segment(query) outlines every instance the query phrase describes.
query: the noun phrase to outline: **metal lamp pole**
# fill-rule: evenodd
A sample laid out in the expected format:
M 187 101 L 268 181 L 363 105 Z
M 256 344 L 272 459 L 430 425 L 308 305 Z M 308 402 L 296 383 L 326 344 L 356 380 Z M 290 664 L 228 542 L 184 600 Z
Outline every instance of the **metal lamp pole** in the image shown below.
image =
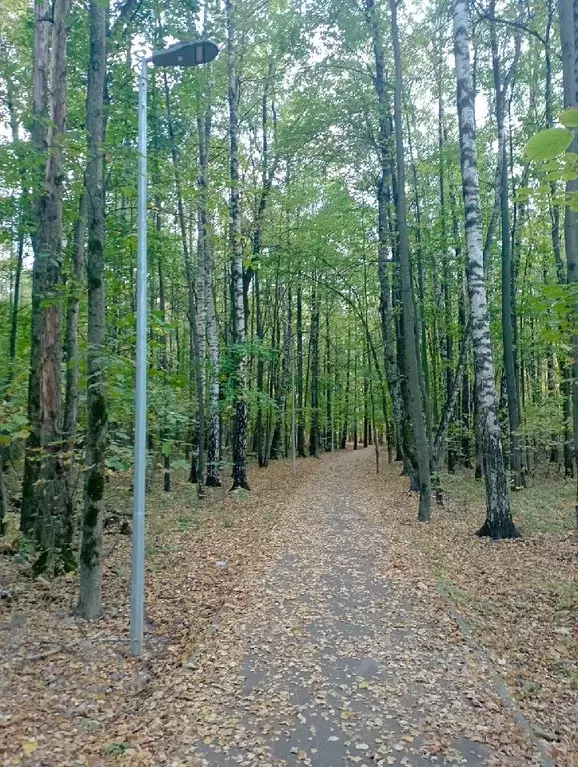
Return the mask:
M 133 505 L 133 521 L 131 567 L 130 647 L 132 656 L 140 656 L 143 648 L 145 554 L 145 499 L 146 451 L 147 371 L 147 200 L 147 87 L 148 65 L 187 67 L 208 63 L 218 55 L 218 48 L 213 42 L 207 41 L 178 42 L 142 60 L 139 81 L 138 114 L 138 174 L 137 285 L 136 394 L 135 417 L 135 455 Z

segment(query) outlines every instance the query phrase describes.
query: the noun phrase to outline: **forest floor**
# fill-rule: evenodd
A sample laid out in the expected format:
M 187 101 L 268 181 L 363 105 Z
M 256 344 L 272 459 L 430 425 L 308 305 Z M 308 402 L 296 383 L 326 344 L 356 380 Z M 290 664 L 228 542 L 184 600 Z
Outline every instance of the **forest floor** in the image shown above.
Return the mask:
M 578 765 L 578 656 L 575 633 L 578 598 L 576 536 L 572 529 L 571 486 L 553 479 L 514 496 L 520 541 L 492 543 L 472 535 L 483 520 L 482 489 L 464 474 L 442 479 L 449 498 L 428 526 L 415 522 L 417 502 L 395 463 L 376 476 L 372 448 L 298 461 L 296 479 L 285 460 L 250 472 L 251 493 L 230 494 L 227 487 L 213 490 L 201 509 L 193 488 L 179 475 L 170 495 L 154 488 L 148 499 L 146 650 L 141 659 L 130 659 L 127 640 L 130 537 L 119 533 L 131 502 L 128 477 L 116 477 L 109 487 L 110 524 L 105 537 L 104 618 L 90 625 L 73 616 L 75 578 L 69 575 L 51 583 L 31 580 L 25 556 L 0 556 L 0 756 L 0 764 L 39 767 L 122 765 L 197 767 L 201 765 L 311 765 L 315 767 L 448 764 L 486 765 L 546 765 L 545 749 L 556 767 Z M 504 679 L 526 718 L 526 728 L 497 689 Z

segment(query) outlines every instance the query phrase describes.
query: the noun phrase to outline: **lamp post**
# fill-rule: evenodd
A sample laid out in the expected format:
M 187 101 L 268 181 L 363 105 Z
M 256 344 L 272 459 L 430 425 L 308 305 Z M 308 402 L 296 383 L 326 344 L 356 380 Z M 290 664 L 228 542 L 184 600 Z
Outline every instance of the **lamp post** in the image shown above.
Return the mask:
M 159 66 L 186 67 L 204 64 L 213 60 L 218 54 L 218 47 L 211 41 L 178 42 L 142 60 L 139 81 L 138 118 L 138 188 L 137 307 L 135 441 L 135 455 L 133 503 L 133 522 L 131 568 L 131 597 L 130 640 L 131 654 L 136 657 L 143 652 L 145 531 L 146 426 L 147 394 L 146 344 L 147 334 L 147 227 L 146 223 L 147 203 L 147 79 L 149 63 Z

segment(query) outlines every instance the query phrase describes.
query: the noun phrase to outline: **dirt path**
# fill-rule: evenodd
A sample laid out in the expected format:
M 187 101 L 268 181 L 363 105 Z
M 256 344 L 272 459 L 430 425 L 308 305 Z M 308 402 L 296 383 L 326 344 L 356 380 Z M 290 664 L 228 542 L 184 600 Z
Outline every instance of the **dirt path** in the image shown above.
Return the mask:
M 399 494 L 378 493 L 378 485 L 363 480 L 372 469 L 372 450 L 325 455 L 285 509 L 266 570 L 256 586 L 246 615 L 224 613 L 208 643 L 198 652 L 199 697 L 190 713 L 202 735 L 195 752 L 210 765 L 312 765 L 318 767 L 443 764 L 536 766 L 541 761 L 494 691 L 488 671 L 473 656 L 426 575 L 420 581 L 405 564 L 411 554 L 389 536 L 378 511 L 384 503 L 400 502 Z

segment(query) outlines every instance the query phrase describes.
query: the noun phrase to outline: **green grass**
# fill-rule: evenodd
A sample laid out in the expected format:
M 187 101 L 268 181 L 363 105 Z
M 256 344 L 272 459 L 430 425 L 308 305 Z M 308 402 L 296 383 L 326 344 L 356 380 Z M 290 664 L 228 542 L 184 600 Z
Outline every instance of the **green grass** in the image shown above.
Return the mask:
M 515 518 L 522 532 L 565 534 L 575 529 L 575 505 L 576 483 L 574 479 L 534 477 L 525 489 L 511 492 L 511 503 Z M 483 481 L 476 481 L 473 476 L 473 471 L 459 470 L 453 476 L 444 472 L 440 474 L 442 486 L 459 510 L 465 511 L 484 503 L 485 491 Z

